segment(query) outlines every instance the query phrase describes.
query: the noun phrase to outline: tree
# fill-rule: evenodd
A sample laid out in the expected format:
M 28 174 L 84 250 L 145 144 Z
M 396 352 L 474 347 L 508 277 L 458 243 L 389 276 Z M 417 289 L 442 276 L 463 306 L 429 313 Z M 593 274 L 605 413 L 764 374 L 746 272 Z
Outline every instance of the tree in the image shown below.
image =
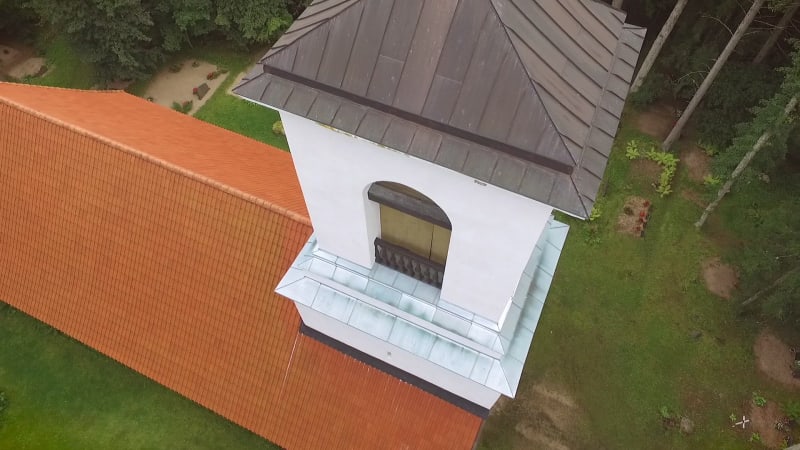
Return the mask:
M 245 46 L 267 42 L 281 32 L 292 20 L 287 7 L 299 12 L 308 1 L 304 0 L 76 0 L 69 2 L 58 0 L 27 0 L 26 4 L 45 22 L 67 37 L 83 60 L 94 65 L 100 82 L 105 82 L 117 79 L 139 79 L 151 74 L 164 60 L 168 53 L 177 52 L 187 44 L 191 45 L 192 38 L 219 32 L 231 40 Z M 3 6 L 0 2 L 0 14 Z
M 753 60 L 753 64 L 760 64 L 769 54 L 800 7 L 800 2 L 794 3 L 787 6 L 784 13 L 776 26 L 765 43 L 764 44 Z
M 689 0 L 678 0 L 669 17 L 662 28 L 650 49 L 637 74 L 631 87 L 631 92 L 634 93 L 641 87 L 659 54 L 665 42 L 669 36 L 687 4 Z
M 786 147 L 786 142 L 790 132 L 795 126 L 792 116 L 797 106 L 800 89 L 800 45 L 797 45 L 790 65 L 782 70 L 784 76 L 784 80 L 778 92 L 770 99 L 757 108 L 755 116 L 752 122 L 740 128 L 738 137 L 734 139 L 734 146 L 725 154 L 736 155 L 746 151 L 729 178 L 719 191 L 715 200 L 707 206 L 700 218 L 695 224 L 696 228 L 701 228 L 709 216 L 729 192 L 735 181 L 749 166 L 758 153 L 769 144 L 774 150 L 773 159 L 780 157 L 785 157 Z
M 759 11 L 765 0 L 755 0 L 747 13 L 732 36 L 725 48 L 716 61 L 691 100 L 689 104 L 661 146 L 667 151 L 677 141 L 683 129 L 713 82 L 739 42 Z
M 183 48 L 184 44 L 191 44 L 191 38 L 205 35 L 213 31 L 216 27 L 213 21 L 213 13 L 214 9 L 211 0 L 149 0 L 152 4 L 147 7 L 152 13 L 157 35 L 153 36 L 154 42 L 158 42 L 163 49 L 168 52 L 175 52 Z
M 34 9 L 39 16 L 67 35 L 68 39 L 73 42 L 85 61 L 94 64 L 102 81 L 117 79 L 141 78 L 151 73 L 163 60 L 164 54 L 160 47 L 152 45 L 151 33 L 154 24 L 150 13 L 140 0 L 78 0 L 71 2 L 65 2 L 58 0 L 30 0 L 28 5 Z
M 284 0 L 218 0 L 216 6 L 216 13 L 215 22 L 218 27 L 227 34 L 229 38 L 246 45 L 251 44 L 259 44 L 267 42 L 279 35 L 291 23 L 292 18 L 288 11 Z
M 21 3 L 14 0 L 0 0 L 0 32 L 7 33 L 13 36 L 20 37 L 25 36 L 30 33 L 34 27 L 35 21 L 35 17 L 30 11 L 25 9 Z
M 764 132 L 753 146 L 749 152 L 745 155 L 732 173 L 730 177 L 718 192 L 716 199 L 707 206 L 700 218 L 695 224 L 695 228 L 701 228 L 704 224 L 709 216 L 716 208 L 724 197 L 729 193 L 733 184 L 736 180 L 748 167 L 753 159 L 769 142 L 773 135 L 773 130 L 770 129 Z M 798 99 L 794 95 L 785 106 L 784 113 L 780 120 L 781 122 L 785 122 L 787 117 L 796 109 Z

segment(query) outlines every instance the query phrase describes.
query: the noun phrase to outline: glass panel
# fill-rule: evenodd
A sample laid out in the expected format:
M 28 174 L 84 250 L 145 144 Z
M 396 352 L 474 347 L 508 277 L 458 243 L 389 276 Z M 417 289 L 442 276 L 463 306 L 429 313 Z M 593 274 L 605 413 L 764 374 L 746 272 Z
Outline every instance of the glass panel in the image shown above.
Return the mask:
M 412 216 L 385 205 L 380 205 L 381 221 L 381 238 L 389 242 L 404 248 L 426 258 L 430 258 L 434 225 L 421 219 Z
M 451 231 L 442 227 L 434 225 L 433 228 L 433 237 L 431 247 L 431 254 L 430 258 L 431 260 L 440 264 L 445 264 L 446 262 L 450 240 Z

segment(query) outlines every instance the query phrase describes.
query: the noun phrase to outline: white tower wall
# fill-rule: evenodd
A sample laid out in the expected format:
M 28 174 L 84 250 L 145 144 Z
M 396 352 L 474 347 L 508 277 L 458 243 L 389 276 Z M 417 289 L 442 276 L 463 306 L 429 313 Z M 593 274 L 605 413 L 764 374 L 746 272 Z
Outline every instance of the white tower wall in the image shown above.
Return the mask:
M 322 249 L 360 265 L 370 268 L 374 263 L 374 239 L 380 236 L 379 206 L 367 198 L 367 190 L 375 181 L 389 181 L 404 184 L 428 196 L 442 208 L 452 222 L 452 232 L 441 297 L 446 301 L 495 323 L 502 323 L 525 267 L 552 211 L 551 207 L 401 152 L 396 151 L 286 112 L 280 112 L 308 208 L 319 244 Z

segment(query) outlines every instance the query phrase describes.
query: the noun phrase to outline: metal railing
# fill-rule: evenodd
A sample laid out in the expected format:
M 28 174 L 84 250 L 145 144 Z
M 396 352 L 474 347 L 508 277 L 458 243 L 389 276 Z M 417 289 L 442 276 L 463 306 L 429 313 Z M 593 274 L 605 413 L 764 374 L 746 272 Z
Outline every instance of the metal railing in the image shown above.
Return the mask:
M 375 250 L 376 262 L 414 278 L 427 284 L 440 288 L 442 285 L 445 266 L 418 255 L 406 249 L 383 240 L 377 237 L 374 242 Z

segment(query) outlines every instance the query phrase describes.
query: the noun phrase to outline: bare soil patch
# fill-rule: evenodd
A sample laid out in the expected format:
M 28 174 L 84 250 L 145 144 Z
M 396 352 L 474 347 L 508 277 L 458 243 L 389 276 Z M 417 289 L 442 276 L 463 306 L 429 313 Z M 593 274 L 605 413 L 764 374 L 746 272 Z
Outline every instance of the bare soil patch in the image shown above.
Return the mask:
M 642 197 L 636 196 L 631 196 L 626 199 L 623 209 L 617 220 L 616 230 L 621 233 L 631 235 L 637 237 L 641 237 L 650 218 L 650 211 L 651 205 L 650 201 Z
M 8 75 L 16 79 L 22 79 L 26 77 L 40 77 L 45 75 L 45 74 L 52 69 L 46 65 L 46 60 L 41 57 L 31 57 L 15 65 L 8 70 Z
M 648 159 L 641 158 L 631 161 L 631 168 L 634 176 L 644 180 L 648 185 L 656 184 L 659 182 L 662 169 L 657 162 Z
M 682 189 L 680 193 L 681 197 L 689 201 L 702 208 L 706 208 L 706 203 L 701 194 L 693 189 Z
M 188 114 L 194 114 L 213 94 L 229 74 L 223 74 L 212 80 L 207 79 L 208 74 L 218 69 L 215 65 L 201 61 L 194 64 L 195 60 L 189 60 L 178 63 L 181 69 L 176 72 L 171 71 L 168 66 L 154 76 L 147 89 L 144 96 L 156 103 L 171 109 L 173 102 L 182 103 L 186 101 L 193 101 L 192 107 Z M 211 90 L 200 100 L 193 93 L 193 89 L 205 82 Z
M 681 152 L 680 159 L 683 166 L 686 167 L 689 178 L 693 181 L 698 182 L 702 182 L 706 176 L 710 174 L 710 167 L 711 157 L 706 154 L 701 148 L 695 145 L 690 145 Z
M 759 407 L 751 403 L 750 410 L 750 418 L 752 427 L 751 431 L 758 433 L 764 445 L 770 448 L 783 448 L 783 441 L 787 434 L 776 429 L 775 424 L 783 415 L 780 406 L 774 401 L 769 401 L 765 406 Z
M 581 443 L 576 440 L 576 433 L 584 420 L 583 412 L 572 398 L 562 390 L 547 384 L 541 383 L 534 386 L 518 398 L 519 407 L 523 408 L 521 418 L 515 426 L 515 430 L 521 439 L 521 444 L 518 448 L 564 450 L 581 448 Z
M 791 367 L 794 357 L 791 346 L 783 342 L 770 330 L 763 330 L 756 339 L 754 346 L 754 351 L 759 371 L 771 379 L 789 387 L 800 390 L 800 379 L 793 377 Z
M 714 257 L 708 259 L 702 263 L 702 275 L 708 290 L 715 295 L 725 299 L 730 299 L 738 284 L 738 275 L 736 270 L 732 267 L 726 264 L 722 263 L 719 257 Z
M 664 140 L 677 120 L 675 108 L 667 104 L 661 103 L 652 106 L 648 109 L 637 116 L 635 120 L 636 128 L 644 133 L 660 140 Z
M 43 75 L 47 69 L 44 58 L 36 57 L 34 47 L 16 43 L 8 42 L 6 43 L 0 43 L 0 75 L 20 79 L 29 76 L 39 76 Z
M 20 53 L 18 49 L 13 47 L 9 45 L 0 44 L 0 68 L 6 68 L 11 66 L 16 63 Z

